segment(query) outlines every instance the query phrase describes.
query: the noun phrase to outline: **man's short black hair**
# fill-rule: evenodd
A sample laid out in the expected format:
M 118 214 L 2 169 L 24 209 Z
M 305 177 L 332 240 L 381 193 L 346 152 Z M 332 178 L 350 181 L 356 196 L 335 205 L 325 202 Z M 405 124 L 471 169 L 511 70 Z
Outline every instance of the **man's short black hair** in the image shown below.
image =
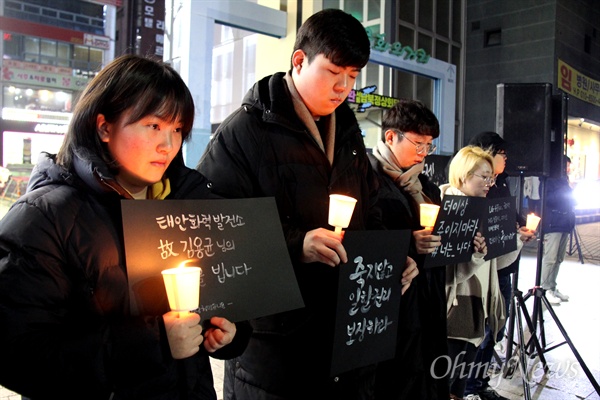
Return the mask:
M 439 126 L 439 121 L 430 109 L 426 106 L 421 101 L 408 99 L 400 99 L 393 107 L 385 112 L 382 122 L 382 140 L 385 140 L 385 132 L 390 129 L 405 132 L 412 132 L 419 135 L 431 136 L 435 139 L 440 135 Z
M 342 67 L 353 67 L 362 68 L 367 64 L 370 54 L 370 41 L 363 25 L 353 16 L 339 9 L 325 9 L 314 14 L 304 22 L 298 30 L 293 52 L 300 49 L 306 53 L 309 64 L 317 55 L 322 54 L 335 65 Z

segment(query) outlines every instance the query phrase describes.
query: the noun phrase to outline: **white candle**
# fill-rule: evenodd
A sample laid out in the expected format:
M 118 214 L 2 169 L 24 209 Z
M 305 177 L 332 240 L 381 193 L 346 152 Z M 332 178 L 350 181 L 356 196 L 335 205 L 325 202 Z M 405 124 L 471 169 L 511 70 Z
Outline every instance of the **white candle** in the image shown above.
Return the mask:
M 535 231 L 536 230 L 541 219 L 541 218 L 532 213 L 531 213 L 527 215 L 526 228 L 531 231 Z
M 420 204 L 420 224 L 425 228 L 432 228 L 435 224 L 440 207 L 438 205 L 423 203 L 425 204 Z
M 344 228 L 348 228 L 353 212 L 357 200 L 348 196 L 336 194 L 331 194 L 330 199 L 328 223 L 335 227 L 335 232 L 339 233 Z
M 184 312 L 194 310 L 199 307 L 200 295 L 200 273 L 201 271 L 199 267 L 190 267 L 180 266 L 180 267 L 168 269 L 161 271 L 163 278 L 167 294 L 170 307 L 172 311 Z

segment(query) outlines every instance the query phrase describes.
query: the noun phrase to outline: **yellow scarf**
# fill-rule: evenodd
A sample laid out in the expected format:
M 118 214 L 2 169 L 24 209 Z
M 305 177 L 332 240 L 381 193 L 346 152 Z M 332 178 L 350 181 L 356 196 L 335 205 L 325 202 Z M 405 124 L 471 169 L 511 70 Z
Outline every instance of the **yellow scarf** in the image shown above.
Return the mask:
M 169 179 L 167 177 L 163 177 L 161 181 L 157 182 L 149 187 L 147 194 L 147 199 L 156 199 L 161 200 L 166 198 L 171 192 L 170 183 Z

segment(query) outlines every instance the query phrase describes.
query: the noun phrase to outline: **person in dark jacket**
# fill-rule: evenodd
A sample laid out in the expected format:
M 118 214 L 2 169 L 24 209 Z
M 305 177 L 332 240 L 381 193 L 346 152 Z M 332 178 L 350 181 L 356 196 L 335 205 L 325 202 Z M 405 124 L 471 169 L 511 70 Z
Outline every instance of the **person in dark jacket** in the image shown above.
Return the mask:
M 569 157 L 563 155 L 563 165 L 566 170 L 565 177 L 547 179 L 543 197 L 544 205 L 542 219 L 543 245 L 543 253 L 541 271 L 541 287 L 546 290 L 546 297 L 551 304 L 558 304 L 569 300 L 569 296 L 560 292 L 557 287 L 557 278 L 560 267 L 565 257 L 569 236 L 575 226 L 575 215 L 574 211 L 575 201 L 572 188 L 568 177 L 571 161 Z
M 505 171 L 507 157 L 505 140 L 497 132 L 485 131 L 475 135 L 468 144 L 476 146 L 488 151 L 493 157 L 495 184 L 490 187 L 486 198 L 499 198 L 510 197 L 511 193 L 507 181 L 508 175 Z M 485 339 L 478 349 L 475 362 L 480 368 L 473 369 L 475 376 L 469 377 L 466 386 L 465 394 L 475 394 L 484 400 L 507 400 L 507 398 L 500 395 L 489 385 L 490 378 L 488 370 L 493 358 L 495 344 L 503 339 L 505 327 L 501 327 L 496 340 L 491 337 L 492 332 L 488 329 Z M 520 252 L 515 261 L 510 265 L 497 271 L 499 288 L 504 299 L 505 311 L 507 316 L 509 315 L 512 292 L 512 275 L 519 268 Z M 517 227 L 526 225 L 524 220 L 517 212 L 516 217 Z
M 369 163 L 360 129 L 351 108 L 344 102 L 363 66 L 369 61 L 370 42 L 364 28 L 358 20 L 341 10 L 323 10 L 309 17 L 298 32 L 291 60 L 292 69 L 263 78 L 250 89 L 239 108 L 221 124 L 198 164 L 198 169 L 211 181 L 214 192 L 225 197 L 238 198 L 273 196 L 276 201 L 289 253 L 305 304 L 304 308 L 251 321 L 254 330 L 247 349 L 241 356 L 226 362 L 224 392 L 225 399 L 297 399 L 320 398 L 352 400 L 369 398 L 373 382 L 374 366 L 356 369 L 334 377 L 330 376 L 338 274 L 337 264 L 348 262 L 341 235 L 328 226 L 329 194 L 342 194 L 358 199 L 348 230 L 382 229 L 379 210 L 376 206 L 377 181 Z M 417 272 L 415 263 L 410 258 L 402 280 L 406 288 Z
M 32 173 L 27 192 L 11 208 L 0 223 L 0 384 L 31 399 L 216 399 L 208 353 L 229 357 L 242 352 L 246 344 L 236 325 L 222 318 L 212 317 L 212 328 L 203 331 L 198 313 L 181 314 L 167 310 L 163 315 L 131 316 L 120 203 L 122 199 L 162 199 L 205 198 L 211 196 L 206 180 L 200 173 L 184 166 L 180 151 L 193 126 L 194 106 L 190 92 L 178 74 L 166 64 L 137 56 L 130 55 L 118 58 L 105 67 L 87 86 L 76 106 L 62 146 L 57 155 L 42 154 Z
M 439 136 L 439 123 L 434 114 L 421 101 L 401 99 L 384 116 L 382 123 L 382 140 L 378 142 L 370 157 L 374 169 L 378 174 L 380 185 L 378 203 L 382 210 L 382 219 L 387 229 L 409 229 L 414 233 L 409 254 L 417 262 L 420 272 L 402 298 L 400 311 L 396 353 L 393 359 L 379 363 L 376 372 L 376 399 L 448 399 L 450 395 L 447 375 L 444 370 L 435 371 L 437 358 L 447 356 L 445 267 L 424 269 L 425 256 L 441 244 L 440 236 L 432 235 L 432 227 L 423 228 L 420 223 L 420 204 L 425 203 L 441 205 L 440 189 L 422 173 L 426 156 L 436 151 L 433 140 Z

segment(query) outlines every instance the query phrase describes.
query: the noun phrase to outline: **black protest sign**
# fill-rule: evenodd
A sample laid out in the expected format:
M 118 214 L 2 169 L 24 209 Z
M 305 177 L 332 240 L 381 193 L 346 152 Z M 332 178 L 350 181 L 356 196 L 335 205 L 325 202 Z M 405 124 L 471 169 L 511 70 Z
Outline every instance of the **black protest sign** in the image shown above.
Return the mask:
M 511 197 L 492 199 L 480 197 L 458 196 L 446 195 L 443 199 L 433 233 L 440 236 L 442 244 L 432 253 L 427 255 L 425 261 L 425 268 L 433 267 L 469 261 L 473 252 L 473 239 L 478 230 L 485 239 L 488 253 L 485 258 L 488 260 L 510 252 L 516 250 L 515 199 Z
M 485 198 L 476 197 L 445 195 L 443 199 L 433 231 L 434 234 L 441 236 L 441 244 L 434 252 L 427 255 L 425 261 L 425 267 L 431 267 L 442 266 L 459 262 L 469 261 L 473 252 L 473 239 L 475 235 L 480 229 L 481 223 L 486 202 Z
M 516 236 L 517 236 L 516 223 L 516 210 L 515 212 L 516 201 L 514 197 L 504 197 L 506 198 L 487 199 L 484 229 L 482 233 L 486 240 L 487 250 L 486 260 L 492 259 L 517 249 Z
M 299 308 L 304 306 L 284 239 L 274 198 L 255 198 L 251 199 L 195 200 L 122 200 L 122 209 L 125 246 L 132 310 L 134 314 L 159 315 L 169 310 L 161 271 L 183 264 L 202 267 L 199 311 L 204 321 L 215 315 L 227 318 L 233 322 L 250 319 Z
M 348 255 L 348 263 L 340 265 L 339 270 L 338 299 L 331 369 L 332 376 L 358 367 L 373 364 L 393 357 L 395 353 L 401 290 L 401 275 L 404 269 L 410 240 L 410 230 L 399 231 L 345 231 L 343 243 Z
M 425 159 L 424 164 L 424 168 L 422 173 L 428 177 L 430 182 L 438 186 L 448 182 L 448 179 L 446 175 L 447 166 L 450 161 L 451 157 L 443 155 L 428 155 Z

